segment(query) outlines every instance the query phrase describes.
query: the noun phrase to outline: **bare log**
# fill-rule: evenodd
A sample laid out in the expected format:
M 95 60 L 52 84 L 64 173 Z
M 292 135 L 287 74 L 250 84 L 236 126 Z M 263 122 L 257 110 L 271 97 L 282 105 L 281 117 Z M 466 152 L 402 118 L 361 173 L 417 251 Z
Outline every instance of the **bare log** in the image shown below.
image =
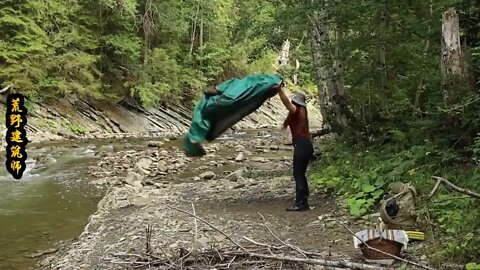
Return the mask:
M 435 194 L 439 187 L 442 183 L 445 185 L 449 186 L 449 187 L 458 192 L 472 197 L 478 199 L 480 199 L 480 194 L 477 193 L 469 190 L 467 189 L 461 188 L 455 185 L 446 179 L 441 177 L 433 176 L 433 178 L 437 180 L 437 181 L 434 187 L 429 195 L 429 199 L 430 198 Z
M 9 85 L 0 90 L 0 93 L 3 93 L 7 91 L 11 88 L 13 87 L 13 85 Z

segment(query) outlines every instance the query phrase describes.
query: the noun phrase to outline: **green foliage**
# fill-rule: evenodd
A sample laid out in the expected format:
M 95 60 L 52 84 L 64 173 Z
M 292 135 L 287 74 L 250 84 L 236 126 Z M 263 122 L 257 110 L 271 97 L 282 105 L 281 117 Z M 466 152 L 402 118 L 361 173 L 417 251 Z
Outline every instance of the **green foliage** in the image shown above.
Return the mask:
M 451 193 L 440 187 L 432 202 L 427 201 L 425 197 L 431 190 L 435 182 L 430 177 L 434 175 L 445 176 L 459 186 L 472 190 L 480 191 L 480 178 L 477 165 L 464 165 L 465 159 L 463 151 L 453 151 L 448 144 L 444 144 L 440 141 L 428 140 L 424 135 L 419 138 L 418 132 L 413 129 L 409 132 L 398 130 L 387 131 L 388 136 L 380 140 L 363 143 L 352 141 L 352 137 L 343 137 L 335 141 L 327 141 L 322 144 L 322 160 L 317 166 L 311 178 L 319 187 L 335 190 L 337 194 L 343 197 L 345 203 L 353 216 L 362 216 L 377 208 L 379 201 L 390 183 L 398 181 L 413 183 L 419 192 L 418 205 L 420 206 L 419 223 L 426 232 L 431 232 L 431 226 L 433 221 L 435 238 L 431 253 L 434 261 L 439 262 L 446 259 L 463 262 L 477 258 L 480 254 L 478 248 L 480 241 L 478 228 L 480 227 L 480 212 L 476 206 L 476 201 L 470 198 L 457 198 L 459 194 Z
M 84 135 L 88 133 L 88 128 L 80 124 L 74 123 L 69 122 L 68 120 L 64 120 L 59 124 L 63 127 L 68 129 L 74 133 L 78 135 Z M 49 123 L 48 121 L 47 123 Z
M 472 263 L 468 263 L 466 266 L 466 270 L 479 270 L 480 268 L 480 264 L 478 263 L 470 262 Z
M 0 2 L 0 34 L 3 38 L 0 42 L 0 84 L 14 84 L 18 90 L 32 97 L 64 96 L 74 93 L 95 98 L 113 101 L 132 96 L 146 106 L 156 106 L 163 102 L 184 102 L 195 99 L 207 85 L 215 84 L 232 77 L 261 72 L 274 72 L 273 66 L 276 54 L 273 48 L 277 46 L 270 41 L 278 8 L 267 0 L 258 1 L 210 0 L 206 1 L 186 0 L 128 0 L 74 1 L 66 5 L 61 1 L 18 0 Z

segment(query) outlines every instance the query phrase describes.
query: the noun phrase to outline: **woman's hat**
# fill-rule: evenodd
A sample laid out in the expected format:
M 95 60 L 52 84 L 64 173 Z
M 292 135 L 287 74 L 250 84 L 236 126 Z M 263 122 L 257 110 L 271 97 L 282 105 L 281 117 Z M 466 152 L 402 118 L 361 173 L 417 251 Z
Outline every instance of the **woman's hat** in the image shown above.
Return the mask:
M 305 94 L 299 92 L 294 94 L 293 94 L 291 98 L 292 102 L 298 105 L 306 107 L 305 98 L 306 100 Z

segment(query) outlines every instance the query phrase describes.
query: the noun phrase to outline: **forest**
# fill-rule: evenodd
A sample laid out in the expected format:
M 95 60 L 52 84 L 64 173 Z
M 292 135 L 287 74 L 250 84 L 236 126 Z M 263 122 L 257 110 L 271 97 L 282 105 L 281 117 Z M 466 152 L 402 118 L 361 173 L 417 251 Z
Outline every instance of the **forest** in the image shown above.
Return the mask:
M 130 98 L 149 108 L 168 103 L 191 107 L 201 95 L 203 89 L 233 77 L 250 74 L 275 72 L 274 64 L 284 41 L 288 39 L 291 43 L 288 67 L 280 71 L 292 90 L 303 89 L 318 100 L 324 121 L 324 128 L 336 134 L 337 139 L 321 142 L 322 153 L 310 180 L 343 198 L 352 215 L 361 217 L 374 210 L 384 190 L 394 181 L 412 182 L 420 192 L 419 216 L 425 231 L 433 237 L 430 253 L 437 264 L 445 260 L 461 263 L 473 262 L 480 257 L 480 212 L 477 199 L 442 187 L 431 199 L 428 195 L 436 183 L 434 176 L 445 178 L 465 189 L 480 193 L 480 4 L 474 0 L 383 0 L 157 0 L 0 0 L 0 85 L 12 85 L 32 101 L 76 95 L 97 100 L 116 102 Z M 459 23 L 459 34 L 455 60 L 448 59 L 443 30 L 456 17 Z

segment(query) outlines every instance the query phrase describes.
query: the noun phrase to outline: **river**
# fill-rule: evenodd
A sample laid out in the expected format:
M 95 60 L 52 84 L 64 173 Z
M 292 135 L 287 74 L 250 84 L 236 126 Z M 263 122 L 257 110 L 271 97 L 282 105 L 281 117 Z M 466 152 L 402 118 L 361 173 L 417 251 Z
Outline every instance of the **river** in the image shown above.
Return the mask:
M 98 158 L 97 154 L 101 151 L 115 151 L 126 147 L 135 148 L 143 148 L 146 142 L 139 140 L 130 142 L 120 141 L 97 140 L 78 143 L 65 142 L 36 145 L 27 145 L 27 168 L 21 180 L 15 180 L 6 172 L 4 160 L 2 163 L 3 167 L 0 172 L 0 269 L 25 269 L 32 268 L 37 261 L 33 258 L 41 252 L 52 248 L 57 242 L 71 239 L 78 236 L 82 231 L 88 220 L 89 215 L 95 211 L 98 203 L 104 192 L 88 184 L 88 167 L 96 164 Z

